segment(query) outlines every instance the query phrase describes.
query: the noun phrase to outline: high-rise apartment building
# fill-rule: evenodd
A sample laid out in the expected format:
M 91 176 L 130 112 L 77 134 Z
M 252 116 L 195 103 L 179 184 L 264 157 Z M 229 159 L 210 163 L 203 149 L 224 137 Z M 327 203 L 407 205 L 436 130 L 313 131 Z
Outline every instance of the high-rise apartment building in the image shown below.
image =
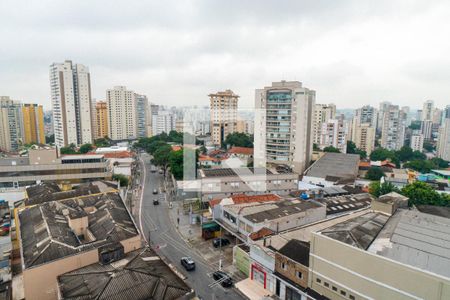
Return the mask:
M 447 105 L 443 113 L 443 117 L 444 121 L 445 119 L 449 119 L 450 117 L 450 105 Z
M 162 110 L 159 108 L 157 112 L 153 114 L 152 115 L 152 134 L 153 136 L 158 135 L 164 132 L 168 134 L 172 131 L 176 131 L 176 115 L 174 112 L 170 111 Z
M 147 137 L 149 136 L 150 124 L 150 118 L 151 118 L 149 105 L 148 101 L 147 96 L 143 95 L 135 94 L 136 104 L 136 115 L 137 137 L 139 138 L 143 137 Z
M 322 132 L 322 124 L 329 121 L 329 120 L 337 118 L 336 117 L 336 106 L 333 104 L 315 104 L 314 114 L 313 129 L 313 143 L 319 145 L 320 143 Z
M 273 82 L 271 86 L 256 90 L 255 95 L 255 106 L 256 110 L 255 121 L 255 165 L 264 160 L 270 164 L 283 164 L 289 166 L 296 172 L 303 172 L 311 160 L 313 144 L 313 121 L 315 101 L 315 91 L 307 88 L 303 87 L 301 82 L 295 81 L 283 81 L 279 82 Z
M 23 141 L 23 129 L 22 106 L 20 102 L 11 99 L 7 96 L 0 96 L 0 149 L 4 151 L 17 151 L 20 145 Z
M 137 129 L 136 106 L 135 94 L 133 91 L 127 90 L 125 86 L 116 86 L 112 89 L 108 89 L 106 93 L 106 99 L 108 111 L 109 132 L 111 140 L 120 140 L 135 139 L 137 136 Z
M 330 146 L 338 149 L 342 153 L 346 153 L 347 147 L 347 129 L 345 125 L 343 120 L 332 119 L 322 123 L 322 128 L 320 138 L 320 148 L 324 148 Z
M 378 114 L 377 109 L 371 106 L 367 105 L 355 110 L 355 116 L 354 120 L 356 120 L 358 125 L 359 124 L 364 124 L 368 123 L 371 126 L 375 128 L 377 127 L 378 118 Z
M 422 120 L 421 123 L 420 130 L 423 135 L 423 138 L 426 140 L 431 140 L 432 136 L 432 130 L 433 124 L 432 120 Z
M 438 140 L 437 155 L 441 158 L 445 160 L 450 161 L 450 118 L 446 118 L 441 128 L 440 128 Z
M 385 111 L 392 105 L 391 102 L 385 101 L 379 104 L 378 116 L 377 127 L 377 133 L 381 133 L 383 126 L 383 122 Z
M 218 92 L 214 94 L 209 94 L 210 99 L 211 121 L 211 138 L 214 145 L 221 146 L 227 136 L 232 133 L 236 132 L 237 128 L 237 124 L 238 116 L 237 112 L 239 96 L 230 90 L 226 90 L 222 92 Z
M 72 144 L 78 145 L 88 143 L 92 143 L 93 135 L 93 106 L 91 96 L 90 74 L 89 70 L 86 66 L 79 64 L 73 64 L 69 60 L 62 63 L 53 63 L 50 67 L 50 80 L 55 140 L 56 146 L 63 147 Z
M 376 132 L 376 128 L 374 127 L 369 123 L 363 123 L 356 126 L 354 126 L 352 131 L 353 137 L 353 142 L 355 143 L 356 147 L 364 151 L 369 155 L 374 150 L 375 144 Z
M 383 116 L 382 125 L 381 146 L 387 149 L 392 150 L 398 150 L 404 145 L 405 129 L 405 125 L 406 117 L 403 111 L 399 109 L 398 105 L 389 105 L 384 111 Z
M 411 135 L 410 144 L 410 148 L 414 151 L 418 151 L 422 152 L 423 151 L 424 137 L 420 130 L 414 130 L 412 134 Z
M 108 112 L 107 103 L 104 101 L 97 101 L 95 106 L 96 124 L 96 130 L 95 139 L 103 138 L 105 137 L 109 137 L 109 131 Z
M 23 139 L 25 144 L 38 143 L 45 144 L 44 119 L 43 105 L 31 104 L 23 104 L 22 108 L 23 126 Z
M 421 120 L 423 121 L 427 120 L 431 120 L 433 119 L 434 109 L 434 101 L 432 100 L 428 100 L 424 102 L 422 112 Z

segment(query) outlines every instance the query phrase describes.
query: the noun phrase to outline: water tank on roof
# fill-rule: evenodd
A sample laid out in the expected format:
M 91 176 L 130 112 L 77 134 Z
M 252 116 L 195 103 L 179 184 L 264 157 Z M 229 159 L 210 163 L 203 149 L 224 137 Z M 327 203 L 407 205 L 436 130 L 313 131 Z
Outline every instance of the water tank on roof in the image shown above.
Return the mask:
M 301 199 L 304 200 L 305 200 L 309 199 L 309 195 L 307 193 L 303 192 L 300 196 Z

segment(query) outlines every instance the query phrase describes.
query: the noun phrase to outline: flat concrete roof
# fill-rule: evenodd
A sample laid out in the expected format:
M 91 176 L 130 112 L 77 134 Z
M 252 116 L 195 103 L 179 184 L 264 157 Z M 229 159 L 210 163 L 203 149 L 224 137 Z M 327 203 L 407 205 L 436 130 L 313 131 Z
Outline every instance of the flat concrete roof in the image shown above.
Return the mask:
M 355 178 L 357 175 L 359 166 L 360 156 L 356 154 L 334 153 L 326 153 L 312 165 L 309 169 L 305 171 L 305 176 L 324 178 L 328 176 L 342 178 Z

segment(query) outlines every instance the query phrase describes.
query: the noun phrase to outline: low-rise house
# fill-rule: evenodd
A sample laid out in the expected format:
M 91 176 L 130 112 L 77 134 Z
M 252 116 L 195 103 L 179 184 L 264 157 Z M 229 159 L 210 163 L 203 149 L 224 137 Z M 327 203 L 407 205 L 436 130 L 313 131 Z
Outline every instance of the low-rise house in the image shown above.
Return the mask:
M 253 195 L 270 193 L 282 195 L 287 195 L 292 191 L 297 189 L 298 179 L 298 174 L 294 173 L 279 173 L 276 171 L 263 168 L 229 168 L 225 169 L 203 169 L 199 170 L 199 176 L 201 193 L 203 201 L 208 201 L 214 199 L 227 197 L 239 194 Z
M 253 148 L 243 147 L 239 147 L 233 146 L 232 148 L 228 150 L 229 158 L 223 163 L 230 164 L 236 164 L 234 161 L 237 161 L 239 164 L 238 168 L 239 167 L 247 167 L 249 163 L 253 161 L 253 154 L 254 150 Z M 234 160 L 232 161 L 234 162 L 229 162 L 229 160 Z
M 302 181 L 312 184 L 324 187 L 340 184 L 353 184 L 358 175 L 360 156 L 356 154 L 334 153 L 325 153 L 322 157 L 313 163 L 303 174 Z
M 57 299 L 58 295 L 57 276 L 99 262 L 104 249 L 119 244 L 124 254 L 140 248 L 141 242 L 140 235 L 119 194 L 115 192 L 110 192 L 55 201 L 46 202 L 21 209 L 16 219 L 21 253 L 25 299 Z

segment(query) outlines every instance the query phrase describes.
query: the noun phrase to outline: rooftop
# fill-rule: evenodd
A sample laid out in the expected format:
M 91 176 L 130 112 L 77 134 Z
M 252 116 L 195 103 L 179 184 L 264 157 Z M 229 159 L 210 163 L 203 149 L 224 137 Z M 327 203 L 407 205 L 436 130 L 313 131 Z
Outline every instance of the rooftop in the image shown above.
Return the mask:
M 358 171 L 358 167 L 360 159 L 360 156 L 356 154 L 334 153 L 327 152 L 319 159 L 308 169 L 304 172 L 306 176 L 324 178 L 328 176 L 341 178 L 356 178 Z
M 450 218 L 450 207 L 446 207 L 431 205 L 418 205 L 417 208 L 419 211 L 425 213 L 442 217 L 446 218 Z
M 342 242 L 364 250 L 366 251 L 388 220 L 389 216 L 379 213 L 370 212 L 352 219 L 350 219 L 332 226 L 321 231 L 321 234 Z
M 437 274 L 450 277 L 450 219 L 414 210 L 400 209 L 389 220 L 370 247 L 368 251 L 388 258 L 401 263 L 410 265 Z
M 383 195 L 376 199 L 376 201 L 389 204 L 393 204 L 397 202 L 401 202 L 408 201 L 409 198 L 402 195 L 398 193 L 394 192 L 390 192 L 390 193 Z
M 246 219 L 253 223 L 260 223 L 266 221 L 273 220 L 306 211 L 310 209 L 315 209 L 323 206 L 319 204 L 311 201 L 302 201 L 297 199 L 291 200 L 278 201 L 278 202 L 263 203 L 246 207 L 241 210 L 241 214 Z
M 307 267 L 309 266 L 309 261 L 310 243 L 308 242 L 301 241 L 296 239 L 292 239 L 286 243 L 283 247 L 278 250 L 279 253 L 303 265 Z
M 256 168 L 258 169 L 252 168 L 233 169 L 231 168 L 223 168 L 219 169 L 203 169 L 199 170 L 201 178 L 225 177 L 238 176 L 242 171 L 242 175 L 257 174 L 264 175 L 264 174 L 268 175 L 273 174 L 270 170 L 262 168 Z
M 138 232 L 118 193 L 114 192 L 99 194 L 78 198 L 47 202 L 39 205 L 24 208 L 19 212 L 21 247 L 22 247 L 24 266 L 28 268 L 59 259 L 108 244 L 112 242 L 118 242 L 136 236 Z M 85 236 L 77 236 L 69 225 L 69 218 L 83 212 L 87 214 L 88 232 Z
M 249 155 L 253 155 L 254 148 L 244 147 L 238 147 L 234 146 L 227 152 L 230 153 L 236 154 Z
M 225 199 L 231 199 L 233 203 L 229 203 L 229 205 L 236 204 L 255 203 L 259 203 L 273 201 L 281 200 L 281 197 L 275 194 L 252 195 L 247 195 L 241 194 L 243 195 L 237 195 L 231 196 Z M 221 202 L 223 199 L 214 199 L 209 201 L 210 208 L 211 207 L 213 207 Z
M 430 170 L 436 174 L 438 174 L 442 176 L 450 176 L 450 170 Z
M 191 288 L 182 280 L 150 249 L 140 249 L 128 253 L 123 259 L 106 265 L 102 265 L 98 263 L 87 266 L 64 274 L 58 277 L 59 290 L 63 299 L 96 299 L 100 300 L 105 299 L 111 300 L 130 299 L 177 299 L 193 292 Z
M 329 197 L 321 199 L 317 199 L 315 200 L 327 206 L 327 215 L 330 215 L 344 212 L 353 210 L 357 210 L 366 207 L 370 207 L 371 202 L 374 197 L 367 193 L 359 193 L 361 194 L 345 195 L 333 197 Z

